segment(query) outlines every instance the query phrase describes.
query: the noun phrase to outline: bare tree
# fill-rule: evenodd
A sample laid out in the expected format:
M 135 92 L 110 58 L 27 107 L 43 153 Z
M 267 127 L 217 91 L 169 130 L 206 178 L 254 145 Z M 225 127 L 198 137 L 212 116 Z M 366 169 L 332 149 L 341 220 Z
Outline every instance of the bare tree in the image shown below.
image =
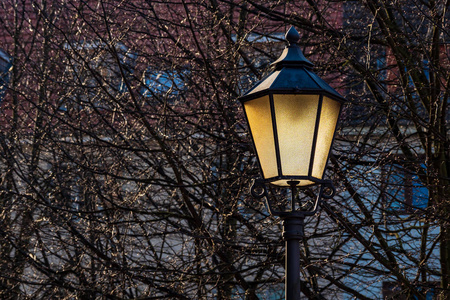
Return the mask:
M 449 272 L 448 202 L 449 198 L 448 90 L 447 7 L 444 3 L 368 1 L 363 2 L 289 1 L 189 1 L 20 1 L 10 0 L 1 2 L 6 17 L 0 19 L 1 47 L 14 58 L 4 102 L 1 107 L 2 123 L 1 137 L 0 296 L 6 299 L 212 299 L 268 299 L 283 288 L 284 261 L 279 222 L 269 216 L 262 203 L 253 201 L 247 190 L 258 171 L 237 97 L 265 74 L 283 47 L 283 34 L 291 24 L 301 30 L 304 52 L 316 65 L 316 71 L 349 98 L 330 169 L 340 193 L 322 206 L 322 213 L 308 222 L 303 257 L 302 293 L 310 299 L 379 299 L 383 282 L 397 288 L 399 296 L 423 298 L 432 289 L 448 300 Z

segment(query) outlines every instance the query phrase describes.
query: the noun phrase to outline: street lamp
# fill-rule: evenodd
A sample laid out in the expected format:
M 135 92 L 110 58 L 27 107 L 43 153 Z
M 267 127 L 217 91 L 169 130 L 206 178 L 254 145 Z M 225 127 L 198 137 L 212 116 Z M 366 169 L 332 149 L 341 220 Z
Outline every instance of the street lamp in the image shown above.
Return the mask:
M 278 60 L 273 63 L 274 68 L 272 72 L 239 98 L 243 106 L 263 179 L 256 179 L 251 189 L 252 195 L 258 199 L 265 197 L 269 211 L 272 215 L 281 217 L 283 224 L 283 237 L 286 242 L 286 278 L 285 295 L 288 300 L 300 300 L 300 252 L 299 243 L 303 236 L 304 217 L 316 213 L 320 198 L 331 198 L 335 192 L 332 182 L 324 178 L 325 170 L 342 106 L 346 100 L 312 71 L 313 64 L 305 58 L 298 44 L 300 35 L 292 26 L 286 34 L 286 39 L 289 43 Z M 291 188 L 291 197 L 289 205 L 279 208 L 269 197 L 266 186 L 287 187 Z M 297 190 L 305 191 L 314 186 L 318 188 L 317 196 L 311 205 L 302 205 L 297 196 Z

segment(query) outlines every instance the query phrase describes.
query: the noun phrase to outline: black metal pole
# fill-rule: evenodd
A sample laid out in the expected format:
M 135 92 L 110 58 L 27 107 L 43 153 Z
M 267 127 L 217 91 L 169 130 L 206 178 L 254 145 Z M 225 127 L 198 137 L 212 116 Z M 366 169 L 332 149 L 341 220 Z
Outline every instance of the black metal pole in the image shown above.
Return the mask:
M 286 217 L 283 221 L 283 237 L 286 243 L 285 272 L 285 300 L 300 300 L 300 242 L 303 237 L 304 218 L 296 216 L 294 217 Z
M 285 241 L 286 246 L 285 253 L 286 253 L 285 260 L 285 300 L 300 300 L 300 242 L 303 238 L 304 216 L 299 212 L 295 212 L 295 202 L 296 194 L 295 185 L 299 183 L 291 183 L 292 195 L 291 203 L 293 211 L 288 215 L 283 218 L 283 238 Z

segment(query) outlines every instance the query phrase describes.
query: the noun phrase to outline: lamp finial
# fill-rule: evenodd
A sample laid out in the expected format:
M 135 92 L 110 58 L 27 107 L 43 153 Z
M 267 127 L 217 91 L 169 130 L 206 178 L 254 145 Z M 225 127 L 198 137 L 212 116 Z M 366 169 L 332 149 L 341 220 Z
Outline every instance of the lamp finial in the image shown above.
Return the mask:
M 293 27 L 295 26 L 291 26 L 289 30 L 287 32 L 285 36 L 286 40 L 291 44 L 297 44 L 300 39 L 300 35 L 298 31 Z

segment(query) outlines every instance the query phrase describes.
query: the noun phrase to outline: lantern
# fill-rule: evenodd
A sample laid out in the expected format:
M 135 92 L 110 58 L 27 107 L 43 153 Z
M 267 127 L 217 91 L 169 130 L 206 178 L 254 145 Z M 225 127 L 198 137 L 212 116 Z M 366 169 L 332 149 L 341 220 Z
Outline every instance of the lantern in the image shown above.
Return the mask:
M 297 42 L 300 38 L 299 33 L 292 26 L 286 35 L 286 39 L 289 43 L 279 59 L 274 62 L 274 70 L 247 92 L 239 98 L 243 106 L 264 182 L 279 186 L 290 186 L 293 181 L 298 187 L 305 187 L 322 183 L 330 151 L 333 141 L 342 105 L 346 100 L 312 71 L 313 64 L 305 58 Z

